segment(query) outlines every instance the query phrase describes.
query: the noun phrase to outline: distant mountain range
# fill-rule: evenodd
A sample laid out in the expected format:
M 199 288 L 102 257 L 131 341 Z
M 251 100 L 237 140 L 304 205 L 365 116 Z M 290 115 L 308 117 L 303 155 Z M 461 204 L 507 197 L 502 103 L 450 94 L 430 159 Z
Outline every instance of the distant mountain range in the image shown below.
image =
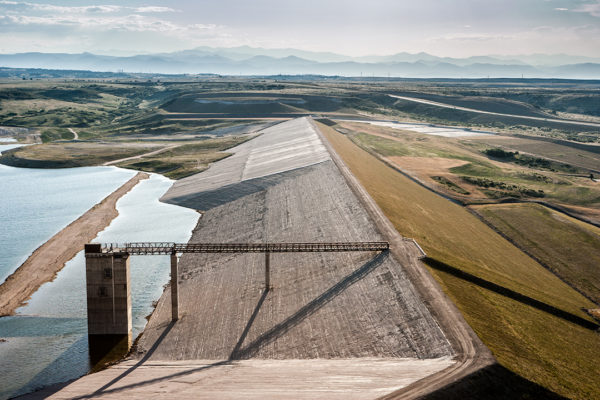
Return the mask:
M 426 53 L 402 53 L 386 56 L 374 56 L 352 57 L 326 52 L 314 52 L 292 49 L 265 49 L 242 46 L 231 48 L 198 47 L 194 49 L 169 53 L 127 56 L 115 56 L 86 53 L 75 54 L 59 53 L 34 53 L 0 54 L 0 67 L 19 68 L 33 68 L 173 74 L 191 74 L 210 73 L 226 75 L 295 75 L 306 74 L 352 76 L 384 76 L 414 78 L 544 78 L 585 79 L 600 79 L 600 58 L 563 55 L 546 55 L 540 54 L 513 56 L 480 56 L 464 58 L 437 57 Z

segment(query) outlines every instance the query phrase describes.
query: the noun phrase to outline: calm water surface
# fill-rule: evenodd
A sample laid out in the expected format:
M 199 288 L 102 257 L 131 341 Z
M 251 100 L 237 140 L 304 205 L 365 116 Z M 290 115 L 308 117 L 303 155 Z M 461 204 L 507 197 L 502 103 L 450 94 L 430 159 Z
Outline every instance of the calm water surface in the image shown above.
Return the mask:
M 0 337 L 8 341 L 0 344 L 0 399 L 31 391 L 51 384 L 76 378 L 86 373 L 89 369 L 85 296 L 85 259 L 81 251 L 75 258 L 69 261 L 54 281 L 43 285 L 26 305 L 17 310 L 17 316 L 0 318 Z M 56 170 L 30 170 L 0 166 L 0 230 L 3 259 L 7 254 L 13 262 L 0 261 L 5 275 L 16 268 L 30 252 L 131 177 L 135 172 L 106 167 L 98 167 Z M 170 187 L 173 181 L 153 174 L 150 179 L 143 181 L 116 203 L 120 215 L 94 240 L 100 242 L 155 241 L 187 242 L 199 216 L 195 211 L 158 202 L 158 198 Z M 169 276 L 169 256 L 131 256 L 131 274 L 134 338 L 142 331 L 153 304 L 160 296 Z M 5 246 L 7 240 L 14 240 L 16 234 L 30 242 L 27 246 Z M 4 210 L 4 204 L 21 217 L 17 218 Z M 78 212 L 65 210 L 65 203 Z M 8 189 L 10 196 L 4 196 Z

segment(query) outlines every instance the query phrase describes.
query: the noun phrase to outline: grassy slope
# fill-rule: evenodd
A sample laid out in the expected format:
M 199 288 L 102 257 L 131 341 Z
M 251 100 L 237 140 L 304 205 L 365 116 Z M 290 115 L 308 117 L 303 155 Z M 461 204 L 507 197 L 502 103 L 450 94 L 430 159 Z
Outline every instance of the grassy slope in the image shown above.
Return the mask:
M 352 171 L 402 234 L 416 239 L 431 258 L 490 282 L 582 318 L 588 318 L 579 308 L 594 305 L 501 237 L 465 209 L 431 193 L 383 164 L 331 128 L 321 125 L 322 130 Z M 570 397 L 584 399 L 600 397 L 600 389 L 595 381 L 600 372 L 600 366 L 596 361 L 600 356 L 600 334 L 515 299 L 484 288 L 452 274 L 431 268 L 430 271 L 461 310 L 469 323 L 502 364 L 514 372 L 551 390 Z
M 4 152 L 0 158 L 0 163 L 19 167 L 38 168 L 61 168 L 99 165 L 105 162 L 142 154 L 159 148 L 161 146 L 138 144 L 134 146 L 130 145 L 117 145 L 110 143 L 64 143 L 56 142 L 50 144 L 27 146 L 19 148 L 9 152 Z
M 230 154 L 223 151 L 249 140 L 252 136 L 229 136 L 225 137 L 205 140 L 200 142 L 185 144 L 153 156 L 144 157 L 140 159 L 128 161 L 119 164 L 120 167 L 159 173 L 173 179 L 178 179 L 198 173 L 208 168 L 209 164 L 229 156 Z
M 507 204 L 503 205 L 480 206 L 475 209 L 501 231 L 555 271 L 567 281 L 596 301 L 600 303 L 600 272 L 597 268 L 600 264 L 600 229 L 584 223 L 537 204 Z

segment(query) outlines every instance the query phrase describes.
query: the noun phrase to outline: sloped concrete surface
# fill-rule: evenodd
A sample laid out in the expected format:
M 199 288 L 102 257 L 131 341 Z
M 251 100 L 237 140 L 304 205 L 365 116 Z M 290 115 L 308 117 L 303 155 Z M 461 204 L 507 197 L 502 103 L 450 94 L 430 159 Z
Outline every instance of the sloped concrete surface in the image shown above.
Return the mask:
M 262 190 L 276 182 L 287 172 L 329 160 L 330 156 L 312 125 L 306 117 L 281 123 L 263 130 L 259 137 L 228 150 L 234 154 L 226 159 L 214 164 L 205 172 L 177 181 L 173 186 L 160 200 L 165 202 L 205 210 L 225 203 L 242 195 Z
M 180 318 L 152 355 L 152 359 L 162 360 L 263 358 L 286 359 L 368 357 L 436 358 L 451 355 L 450 345 L 409 281 L 399 263 L 388 254 L 364 253 L 286 253 L 271 255 L 271 280 L 274 290 L 264 293 L 264 254 L 184 254 L 180 261 Z M 192 236 L 191 242 L 288 242 L 369 241 L 383 239 L 331 160 L 302 169 L 302 173 L 261 191 L 212 209 L 204 214 Z M 166 291 L 138 345 L 141 352 L 150 349 L 163 332 L 170 319 L 170 296 Z

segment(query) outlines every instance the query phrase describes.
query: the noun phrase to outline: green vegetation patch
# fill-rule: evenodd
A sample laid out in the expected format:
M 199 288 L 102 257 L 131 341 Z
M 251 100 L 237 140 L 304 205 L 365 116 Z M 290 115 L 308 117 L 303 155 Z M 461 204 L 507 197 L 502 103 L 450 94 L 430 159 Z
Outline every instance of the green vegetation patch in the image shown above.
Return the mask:
M 240 144 L 252 138 L 251 136 L 232 136 L 220 138 L 204 140 L 200 142 L 185 144 L 172 148 L 152 156 L 143 157 L 142 159 L 130 160 L 118 164 L 120 167 L 133 169 L 148 172 L 159 173 L 172 179 L 179 179 L 204 171 L 212 163 L 232 155 L 223 151 Z
M 326 118 L 315 119 L 317 121 L 324 124 L 328 126 L 333 126 L 338 124 L 334 121 L 330 119 Z
M 449 189 L 453 191 L 461 194 L 466 195 L 470 194 L 470 192 L 464 189 L 452 181 L 445 177 L 441 176 L 432 176 L 431 178 L 437 182 L 443 185 Z
M 117 165 L 121 167 L 148 172 L 158 173 L 172 179 L 180 179 L 206 170 L 212 162 L 218 161 L 231 155 L 228 153 L 218 153 L 217 152 L 200 154 L 193 157 L 179 157 L 167 158 L 149 157 L 145 158 L 141 161 L 125 162 Z
M 450 168 L 449 171 L 457 175 L 465 175 L 483 177 L 495 177 L 502 176 L 503 174 L 502 170 L 490 163 L 480 162 L 472 162 L 461 166 Z
M 501 190 L 503 194 L 511 196 L 518 196 L 523 195 L 531 197 L 544 197 L 545 195 L 544 191 L 540 189 L 533 189 L 512 184 L 507 183 L 502 181 L 498 181 L 486 178 L 473 177 L 469 176 L 461 176 L 460 178 L 465 182 L 476 186 L 485 188 L 487 189 L 492 188 Z
M 552 171 L 558 171 L 570 173 L 584 173 L 587 172 L 569 164 L 560 163 L 543 158 L 522 154 L 518 152 L 506 151 L 500 148 L 492 148 L 484 151 L 485 154 L 491 157 L 535 169 L 544 169 Z
M 352 135 L 353 140 L 358 142 L 363 146 L 374 151 L 379 154 L 385 157 L 414 155 L 414 152 L 408 149 L 405 144 L 389 139 L 376 136 L 361 132 Z
M 74 139 L 73 133 L 66 128 L 43 128 L 41 131 L 41 136 L 42 142 L 46 143 L 58 140 L 69 140 Z

